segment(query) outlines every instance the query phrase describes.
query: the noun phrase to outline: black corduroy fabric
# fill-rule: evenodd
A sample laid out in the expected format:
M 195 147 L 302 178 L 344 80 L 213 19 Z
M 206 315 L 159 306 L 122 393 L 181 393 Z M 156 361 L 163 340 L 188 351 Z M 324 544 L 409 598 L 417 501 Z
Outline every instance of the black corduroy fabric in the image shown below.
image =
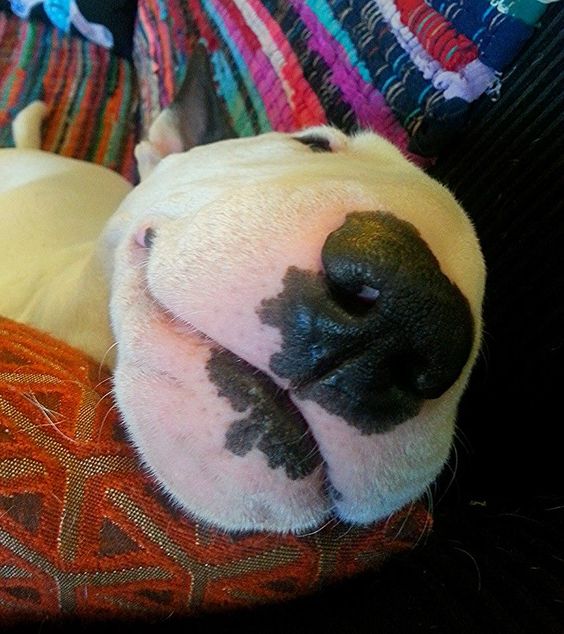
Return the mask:
M 564 419 L 561 386 L 564 375 L 564 290 L 563 285 L 564 215 L 563 196 L 564 156 L 562 142 L 564 135 L 564 13 L 557 3 L 546 11 L 539 32 L 508 73 L 496 103 L 484 98 L 476 105 L 462 140 L 440 158 L 430 173 L 452 189 L 474 222 L 484 251 L 488 272 L 484 315 L 485 327 L 483 351 L 460 409 L 459 426 L 468 448 L 460 447 L 456 489 L 464 496 L 494 496 L 519 500 L 542 493 L 562 492 L 562 459 L 560 428 Z

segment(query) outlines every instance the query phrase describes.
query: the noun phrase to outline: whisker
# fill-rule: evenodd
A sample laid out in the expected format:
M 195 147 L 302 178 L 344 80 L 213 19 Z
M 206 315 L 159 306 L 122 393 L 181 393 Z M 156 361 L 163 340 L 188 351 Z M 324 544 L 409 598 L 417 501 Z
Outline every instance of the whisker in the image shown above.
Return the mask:
M 471 443 L 467 436 L 464 432 L 460 427 L 456 427 L 454 434 L 455 441 L 457 441 L 465 451 L 467 455 L 471 455 L 472 451 Z
M 406 525 L 408 521 L 410 516 L 413 512 L 414 507 L 416 502 L 412 501 L 398 530 L 394 536 L 393 538 L 394 542 L 399 537 Z
M 95 406 L 95 408 L 99 407 L 106 399 L 110 398 L 110 399 L 114 397 L 114 394 L 113 389 L 110 389 L 107 391 L 100 397 Z
M 444 466 L 451 471 L 451 476 L 437 502 L 438 505 L 444 498 L 453 485 L 454 484 L 459 464 L 459 456 L 457 447 L 455 443 L 453 443 L 452 448 L 452 454 L 454 461 L 452 467 L 449 460 Z
M 110 414 L 115 411 L 119 409 L 116 403 L 113 403 L 108 410 L 104 416 L 100 424 L 97 440 L 98 443 L 100 443 L 103 430 L 104 427 L 107 419 Z
M 104 384 L 112 381 L 113 377 L 111 376 L 108 377 L 99 381 L 93 388 L 95 390 L 96 390 L 102 386 Z
M 118 345 L 116 340 L 111 346 L 109 346 L 108 348 L 105 352 L 102 358 L 98 367 L 98 378 L 100 378 L 102 373 L 103 368 L 106 359 L 112 350 Z
M 38 425 L 38 427 L 51 427 L 61 436 L 74 444 L 80 444 L 80 442 L 64 433 L 58 426 L 65 422 L 65 417 L 59 412 L 52 410 L 40 403 L 34 393 L 26 393 L 22 396 L 39 409 L 47 421 L 47 423 Z M 60 420 L 56 421 L 52 419 L 60 417 Z
M 328 526 L 333 522 L 334 522 L 334 518 L 331 517 L 324 523 L 318 527 L 311 531 L 306 533 L 299 533 L 298 536 L 301 537 L 305 537 L 314 535 L 320 532 Z
M 425 494 L 427 501 L 427 508 L 428 514 L 426 518 L 425 522 L 418 537 L 413 546 L 413 549 L 417 548 L 422 541 L 428 537 L 431 533 L 432 517 L 433 517 L 434 507 L 432 492 L 430 486 L 427 486 L 426 489 Z
M 346 537 L 355 528 L 353 524 L 349 523 L 345 524 L 345 522 L 339 518 L 337 518 L 337 521 L 336 526 L 346 526 L 346 530 L 342 533 L 338 535 L 338 539 L 342 539 Z
M 482 587 L 482 578 L 480 568 L 477 560 L 475 556 L 473 556 L 470 552 L 463 548 L 458 546 L 452 545 L 453 549 L 458 551 L 466 555 L 470 558 L 474 565 L 476 569 L 478 579 L 477 582 L 477 591 L 480 592 Z

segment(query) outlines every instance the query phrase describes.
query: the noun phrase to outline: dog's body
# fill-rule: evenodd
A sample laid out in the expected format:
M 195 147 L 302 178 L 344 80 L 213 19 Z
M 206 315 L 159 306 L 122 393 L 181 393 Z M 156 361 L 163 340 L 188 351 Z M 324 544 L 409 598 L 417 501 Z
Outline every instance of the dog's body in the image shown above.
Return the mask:
M 0 151 L 0 208 L 1 212 L 0 253 L 0 313 L 21 322 L 30 324 L 47 331 L 100 360 L 111 350 L 113 340 L 107 314 L 102 307 L 108 305 L 108 286 L 106 273 L 103 269 L 104 256 L 96 252 L 96 243 L 108 220 L 132 186 L 115 173 L 96 165 L 30 149 L 5 149 Z
M 271 134 L 192 147 L 211 133 L 207 123 L 185 153 L 179 145 L 177 111 L 164 112 L 137 151 L 143 181 L 135 189 L 109 170 L 29 149 L 0 150 L 0 313 L 51 332 L 98 359 L 114 364 L 112 342 L 116 341 L 115 394 L 130 435 L 148 465 L 174 499 L 199 518 L 226 529 L 293 531 L 317 526 L 333 514 L 349 522 L 364 523 L 380 519 L 419 496 L 442 468 L 450 450 L 457 405 L 479 347 L 484 273 L 482 257 L 471 223 L 446 190 L 404 159 L 395 147 L 370 132 L 351 139 L 331 128 L 317 128 L 295 135 Z

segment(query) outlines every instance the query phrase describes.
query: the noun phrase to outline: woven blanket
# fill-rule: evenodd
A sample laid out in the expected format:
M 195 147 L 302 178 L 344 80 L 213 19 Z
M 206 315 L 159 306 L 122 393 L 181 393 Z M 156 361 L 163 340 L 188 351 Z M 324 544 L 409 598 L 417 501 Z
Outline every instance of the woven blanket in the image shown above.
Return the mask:
M 137 137 L 136 118 L 137 99 L 132 65 L 128 62 L 85 40 L 66 36 L 60 31 L 34 21 L 23 21 L 0 11 L 0 147 L 12 147 L 11 121 L 24 106 L 37 99 L 44 99 L 50 112 L 44 127 L 42 142 L 43 149 L 104 165 L 131 179 L 135 177 L 133 149 Z
M 503 73 L 532 33 L 546 5 L 536 0 L 307 0 L 169 0 L 140 0 L 134 39 L 134 58 L 142 96 L 140 112 L 145 132 L 157 113 L 170 102 L 184 75 L 190 50 L 199 38 L 209 48 L 219 91 L 241 136 L 274 129 L 284 131 L 327 122 L 349 132 L 368 126 L 392 141 L 417 163 L 425 165 L 451 142 L 463 126 L 470 104 L 485 93 L 494 97 L 502 89 Z M 10 122 L 15 114 L 32 100 L 42 96 L 51 108 L 43 148 L 103 164 L 134 180 L 132 148 L 139 135 L 134 125 L 136 104 L 131 65 L 84 40 L 71 38 L 42 24 L 20 21 L 0 12 L 0 147 L 12 145 Z
M 210 53 L 219 89 L 240 136 L 274 129 L 284 131 L 327 122 L 349 132 L 366 126 L 384 135 L 421 165 L 443 150 L 460 131 L 471 103 L 486 93 L 494 96 L 501 88 L 504 71 L 531 34 L 546 5 L 534 0 L 211 0 L 142 0 L 139 5 L 133 56 L 140 76 L 145 130 L 161 108 L 169 103 L 184 73 L 190 49 L 196 40 L 202 39 Z

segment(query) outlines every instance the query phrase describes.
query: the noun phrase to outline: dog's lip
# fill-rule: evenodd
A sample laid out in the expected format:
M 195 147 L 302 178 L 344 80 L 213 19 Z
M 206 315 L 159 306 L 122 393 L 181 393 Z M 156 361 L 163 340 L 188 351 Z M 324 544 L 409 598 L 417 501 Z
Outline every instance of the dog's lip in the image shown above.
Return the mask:
M 151 290 L 149 285 L 146 281 L 142 292 L 147 302 L 157 311 L 158 317 L 161 321 L 165 322 L 166 327 L 170 328 L 182 336 L 190 336 L 197 337 L 200 342 L 214 348 L 219 351 L 226 351 L 252 368 L 255 375 L 260 375 L 272 383 L 278 391 L 287 393 L 294 402 L 292 396 L 296 390 L 306 385 L 305 381 L 299 385 L 293 385 L 283 379 L 276 380 L 276 376 L 268 373 L 256 366 L 219 343 L 200 329 L 196 327 L 190 322 L 160 301 Z M 316 379 L 312 378 L 307 381 L 308 385 Z M 296 403 L 295 406 L 299 408 Z
M 157 311 L 161 320 L 166 321 L 166 326 L 170 328 L 182 336 L 196 336 L 201 343 L 208 345 L 218 351 L 226 351 L 252 368 L 253 374 L 262 376 L 273 384 L 278 391 L 286 393 L 291 397 L 296 390 L 309 384 L 315 380 L 313 378 L 299 385 L 293 385 L 283 379 L 276 380 L 275 375 L 271 375 L 221 344 L 201 330 L 166 306 L 146 287 L 144 291 L 145 297 Z
M 138 267 L 145 269 L 145 273 L 140 283 L 140 292 L 149 306 L 155 310 L 159 319 L 164 325 L 182 336 L 191 336 L 196 337 L 202 342 L 219 351 L 224 350 L 228 352 L 252 367 L 255 373 L 260 373 L 272 383 L 278 390 L 291 394 L 320 378 L 312 376 L 298 385 L 292 385 L 289 381 L 263 369 L 237 354 L 211 337 L 204 331 L 193 325 L 190 321 L 162 302 L 151 288 L 151 283 L 147 273 L 150 248 L 144 245 L 144 236 L 149 229 L 154 239 L 155 232 L 153 226 L 147 223 L 138 228 L 133 237 L 135 262 Z
M 180 336 L 196 338 L 199 342 L 209 348 L 211 353 L 216 352 L 231 355 L 235 360 L 243 362 L 236 372 L 247 374 L 257 386 L 265 382 L 272 387 L 276 395 L 272 402 L 272 407 L 278 407 L 282 405 L 289 424 L 294 416 L 298 415 L 307 430 L 307 435 L 311 438 L 316 458 L 309 451 L 303 457 L 303 461 L 307 463 L 316 462 L 315 469 L 322 468 L 326 473 L 326 464 L 312 430 L 310 423 L 301 408 L 295 392 L 296 387 L 275 380 L 273 376 L 254 365 L 222 345 L 169 308 L 157 298 L 150 288 L 150 284 L 144 284 L 143 295 L 145 299 L 153 308 L 155 317 Z M 334 504 L 333 492 L 326 474 L 323 478 L 324 494 L 330 505 Z M 305 439 L 300 435 L 301 442 Z
M 182 336 L 195 336 L 203 343 L 219 351 L 225 351 L 251 367 L 254 375 L 259 375 L 270 381 L 277 391 L 287 393 L 296 408 L 300 409 L 294 397 L 314 384 L 335 371 L 338 366 L 326 367 L 317 374 L 313 374 L 297 383 L 284 379 L 263 370 L 218 342 L 201 330 L 166 306 L 158 299 L 154 295 L 146 285 L 144 293 L 147 299 L 158 312 L 162 320 L 166 320 L 166 326 L 172 329 Z
M 219 350 L 226 349 L 205 333 L 167 307 L 151 293 L 149 289 L 145 288 L 144 294 L 146 298 L 157 312 L 159 319 L 165 323 L 166 327 L 174 331 L 182 336 L 196 337 L 201 343 L 206 344 Z

